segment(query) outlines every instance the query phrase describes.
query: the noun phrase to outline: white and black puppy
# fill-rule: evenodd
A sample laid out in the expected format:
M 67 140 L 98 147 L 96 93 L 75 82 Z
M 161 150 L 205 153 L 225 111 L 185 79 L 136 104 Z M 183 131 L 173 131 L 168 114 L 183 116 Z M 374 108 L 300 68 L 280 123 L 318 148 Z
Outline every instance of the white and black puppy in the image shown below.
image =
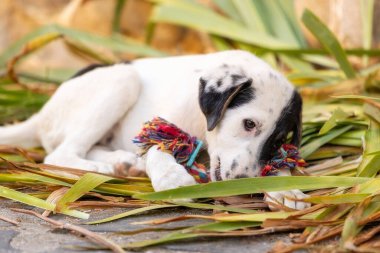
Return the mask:
M 210 174 L 213 181 L 247 177 L 257 177 L 260 173 L 260 169 L 285 140 L 289 132 L 293 133 L 291 142 L 295 145 L 300 143 L 302 99 L 294 88 L 283 76 L 257 57 L 245 51 L 227 51 L 212 54 L 136 60 L 130 63 L 124 63 L 107 66 L 93 66 L 81 71 L 69 80 L 63 83 L 41 111 L 23 123 L 0 128 L 0 143 L 18 145 L 24 147 L 43 146 L 48 153 L 44 163 L 113 174 L 115 164 L 128 164 L 146 171 L 156 191 L 169 189 L 181 186 L 196 184 L 192 176 L 170 155 L 152 147 L 143 159 L 136 156 L 137 147 L 132 142 L 133 137 L 138 134 L 144 123 L 156 116 L 162 117 L 187 132 L 205 141 L 210 157 Z M 293 199 L 305 196 L 300 190 L 270 193 L 271 197 L 291 208 L 302 209 L 309 205 Z M 288 175 L 286 171 L 280 175 Z

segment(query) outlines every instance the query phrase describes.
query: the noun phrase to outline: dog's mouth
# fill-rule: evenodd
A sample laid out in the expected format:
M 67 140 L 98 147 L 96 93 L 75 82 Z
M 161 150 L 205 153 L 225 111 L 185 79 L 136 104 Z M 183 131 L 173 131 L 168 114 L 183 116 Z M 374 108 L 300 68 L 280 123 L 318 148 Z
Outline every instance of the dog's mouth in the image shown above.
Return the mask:
M 222 181 L 221 173 L 220 164 L 220 159 L 218 156 L 217 161 L 217 165 L 215 169 L 215 177 L 216 181 Z

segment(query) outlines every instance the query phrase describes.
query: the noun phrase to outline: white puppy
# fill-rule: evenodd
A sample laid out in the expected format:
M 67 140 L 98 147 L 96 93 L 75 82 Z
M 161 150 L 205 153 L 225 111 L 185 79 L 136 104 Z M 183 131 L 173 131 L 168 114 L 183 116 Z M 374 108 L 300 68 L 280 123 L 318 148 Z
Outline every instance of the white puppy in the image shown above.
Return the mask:
M 213 54 L 137 60 L 130 63 L 123 63 L 107 66 L 91 66 L 81 71 L 69 80 L 63 83 L 41 111 L 23 123 L 0 128 L 0 143 L 30 147 L 42 145 L 48 153 L 44 163 L 113 174 L 115 165 L 120 163 L 145 169 L 152 182 L 154 189 L 158 191 L 196 183 L 182 165 L 176 163 L 173 157 L 152 147 L 143 160 L 135 155 L 137 147 L 132 142 L 133 137 L 139 132 L 144 122 L 158 116 L 172 122 L 185 131 L 205 141 L 210 157 L 210 174 L 213 181 L 259 176 L 260 169 L 285 140 L 289 132 L 293 133 L 292 143 L 298 145 L 300 140 L 302 100 L 291 84 L 280 74 L 254 55 L 244 51 L 227 51 Z M 301 198 L 305 196 L 300 190 L 270 193 L 271 197 L 291 208 L 302 209 L 309 205 L 284 197 Z

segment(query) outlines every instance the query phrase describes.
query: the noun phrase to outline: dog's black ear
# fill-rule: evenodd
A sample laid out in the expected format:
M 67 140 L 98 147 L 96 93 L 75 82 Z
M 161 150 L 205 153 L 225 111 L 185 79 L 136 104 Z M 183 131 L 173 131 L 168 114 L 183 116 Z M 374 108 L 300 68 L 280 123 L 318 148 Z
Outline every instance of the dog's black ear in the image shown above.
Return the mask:
M 294 119 L 294 123 L 292 131 L 292 135 L 291 144 L 295 145 L 295 146 L 299 147 L 301 141 L 302 135 L 302 99 L 300 95 L 297 91 L 294 91 L 292 99 L 293 114 L 294 116 L 293 121 Z
M 225 112 L 228 107 L 235 107 L 242 103 L 235 101 L 233 102 L 234 98 L 238 99 L 237 98 L 240 92 L 244 90 L 247 91 L 246 94 L 239 96 L 244 103 L 251 99 L 252 95 L 252 91 L 251 87 L 252 79 L 247 78 L 239 75 L 239 78 L 232 78 L 233 84 L 228 88 L 222 91 L 218 91 L 215 87 L 207 85 L 207 81 L 201 78 L 200 77 L 199 96 L 199 101 L 200 107 L 206 118 L 207 122 L 207 130 L 211 131 L 215 128 L 222 118 Z M 246 97 L 249 95 L 249 98 Z

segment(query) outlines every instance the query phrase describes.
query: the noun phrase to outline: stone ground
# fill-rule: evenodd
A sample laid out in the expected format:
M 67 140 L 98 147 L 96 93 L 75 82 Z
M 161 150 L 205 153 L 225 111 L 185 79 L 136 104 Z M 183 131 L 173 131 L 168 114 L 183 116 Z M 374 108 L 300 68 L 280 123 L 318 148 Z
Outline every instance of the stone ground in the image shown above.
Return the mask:
M 16 220 L 21 223 L 17 226 L 7 223 L 0 220 L 0 253 L 11 253 L 68 252 L 80 252 L 72 247 L 85 246 L 93 246 L 87 240 L 74 235 L 67 231 L 55 228 L 34 216 L 13 212 L 8 208 L 18 208 L 31 209 L 31 207 L 18 203 L 2 199 L 0 199 L 0 215 Z M 169 253 L 202 252 L 218 253 L 227 252 L 241 253 L 250 252 L 267 252 L 276 241 L 280 240 L 285 241 L 289 240 L 286 234 L 249 237 L 231 238 L 201 238 L 167 244 L 146 248 L 138 251 L 153 253 L 160 252 Z M 119 244 L 124 244 L 128 242 L 149 239 L 154 239 L 169 232 L 152 232 L 133 235 L 121 235 L 116 232 L 129 231 L 144 228 L 149 226 L 130 224 L 134 222 L 169 217 L 177 216 L 185 214 L 207 214 L 207 211 L 192 210 L 181 208 L 177 208 L 169 210 L 154 210 L 135 216 L 107 223 L 96 225 L 81 225 L 81 221 L 77 219 L 60 215 L 53 215 L 52 218 L 62 221 L 80 225 L 94 231 L 106 236 Z M 96 220 L 107 217 L 126 211 L 126 209 L 112 208 L 113 209 L 98 210 L 92 211 L 90 220 Z M 204 223 L 204 221 L 198 220 L 189 220 L 162 225 L 164 228 L 186 226 Z M 89 250 L 81 252 L 103 252 L 104 251 Z

